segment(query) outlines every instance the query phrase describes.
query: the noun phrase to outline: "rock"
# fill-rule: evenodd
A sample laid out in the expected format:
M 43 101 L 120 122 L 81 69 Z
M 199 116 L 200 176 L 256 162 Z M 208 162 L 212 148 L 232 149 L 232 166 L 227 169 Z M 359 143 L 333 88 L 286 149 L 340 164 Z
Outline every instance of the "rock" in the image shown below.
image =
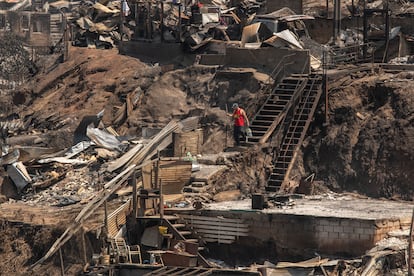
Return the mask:
M 241 194 L 240 190 L 233 190 L 229 191 L 224 191 L 217 194 L 213 197 L 213 200 L 217 202 L 239 200 L 241 196 Z

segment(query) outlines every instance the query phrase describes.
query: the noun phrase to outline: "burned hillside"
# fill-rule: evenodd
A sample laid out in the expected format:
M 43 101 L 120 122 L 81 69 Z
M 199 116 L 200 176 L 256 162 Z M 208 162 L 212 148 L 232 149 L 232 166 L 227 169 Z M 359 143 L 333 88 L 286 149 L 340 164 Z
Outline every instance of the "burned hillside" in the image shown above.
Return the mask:
M 392 73 L 384 71 L 372 74 L 368 72 L 360 72 L 341 78 L 330 83 L 331 91 L 329 98 L 329 120 L 326 128 L 317 127 L 307 146 L 305 156 L 305 163 L 323 179 L 328 186 L 335 190 L 355 191 L 374 197 L 397 198 L 408 200 L 412 200 L 413 192 L 410 182 L 413 171 L 413 106 L 413 96 L 411 92 L 413 83 L 413 76 L 411 72 Z
M 412 27 L 409 20 L 413 4 L 406 1 L 349 1 L 345 4 L 311 1 L 272 2 L 243 0 L 234 2 L 201 1 L 143 2 L 120 1 L 7 3 L 6 11 L 0 12 L 0 35 L 15 34 L 22 42 L 17 58 L 9 58 L 10 43 L 0 50 L 19 78 L 15 80 L 3 74 L 0 78 L 0 121 L 1 139 L 0 174 L 1 274 L 84 275 L 224 275 L 270 275 L 288 272 L 292 275 L 362 275 L 405 274 L 412 266 L 413 190 L 411 186 L 414 138 L 413 118 Z M 240 123 L 241 137 L 233 137 L 236 123 Z

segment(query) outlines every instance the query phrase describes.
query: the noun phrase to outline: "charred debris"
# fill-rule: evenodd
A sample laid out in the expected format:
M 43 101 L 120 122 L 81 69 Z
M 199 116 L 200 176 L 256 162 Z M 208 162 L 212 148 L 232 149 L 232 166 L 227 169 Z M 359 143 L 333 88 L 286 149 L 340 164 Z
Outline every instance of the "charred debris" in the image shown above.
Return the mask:
M 186 214 L 175 215 L 174 209 L 202 210 L 204 204 L 214 201 L 212 182 L 221 172 L 231 169 L 235 160 L 244 158 L 252 152 L 254 143 L 269 143 L 273 156 L 273 165 L 268 167 L 267 190 L 272 195 L 252 197 L 253 209 L 289 207 L 298 192 L 311 195 L 319 184 L 313 176 L 290 182 L 292 167 L 277 166 L 283 163 L 278 156 L 293 163 L 322 96 L 322 71 L 343 64 L 375 60 L 401 62 L 404 55 L 402 48 L 391 47 L 393 41 L 412 43 L 412 34 L 402 34 L 400 26 L 390 27 L 390 10 L 403 14 L 411 13 L 412 6 L 408 1 L 397 7 L 376 0 L 368 5 L 358 3 L 345 6 L 351 17 L 361 16 L 364 21 L 363 29 L 353 28 L 342 30 L 340 22 L 344 12 L 336 9 L 332 17 L 336 23 L 331 41 L 316 42 L 305 22 L 313 20 L 323 12 L 297 13 L 286 7 L 267 12 L 265 2 L 247 0 L 230 3 L 217 1 L 209 2 L 152 1 L 144 2 L 112 1 L 51 2 L 6 4 L 0 15 L 0 27 L 3 33 L 10 32 L 20 37 L 35 52 L 34 56 L 55 52 L 63 52 L 63 60 L 70 58 L 66 49 L 70 46 L 105 49 L 127 45 L 132 42 L 178 44 L 184 52 L 197 55 L 210 54 L 225 54 L 223 49 L 232 48 L 254 49 L 267 48 L 309 50 L 307 72 L 313 73 L 305 77 L 302 71 L 286 76 L 270 74 L 272 93 L 267 86 L 261 90 L 267 97 L 252 123 L 256 128 L 243 149 L 206 158 L 201 155 L 200 146 L 204 140 L 199 116 L 192 116 L 182 120 L 173 120 L 160 129 L 148 129 L 139 137 L 125 137 L 117 133 L 113 127 L 101 123 L 104 112 L 84 117 L 74 132 L 72 146 L 59 151 L 41 146 L 46 136 L 30 128 L 30 121 L 12 117 L 0 122 L 2 145 L 0 163 L 3 169 L 2 202 L 22 201 L 29 205 L 43 205 L 49 207 L 83 206 L 81 210 L 62 234 L 42 257 L 31 265 L 31 270 L 38 271 L 46 260 L 59 252 L 62 268 L 65 261 L 60 251 L 67 241 L 83 230 L 86 221 L 100 208 L 105 208 L 104 222 L 95 229 L 104 237 L 99 250 L 92 252 L 83 269 L 83 275 L 126 275 L 131 271 L 145 275 L 248 275 L 299 275 L 343 275 L 356 274 L 373 275 L 389 267 L 404 267 L 407 243 L 393 240 L 393 244 L 372 249 L 363 259 L 345 260 L 331 260 L 320 257 L 297 263 L 280 262 L 276 264 L 267 262 L 237 269 L 227 269 L 203 256 L 204 245 L 209 242 L 228 243 L 247 234 L 246 225 L 237 219 L 225 218 L 186 217 Z M 284 77 L 292 77 L 295 88 L 281 111 L 268 110 L 265 106 L 278 105 L 289 83 L 283 83 Z M 139 99 L 139 95 L 135 98 L 128 98 L 117 114 L 120 122 L 132 110 Z M 203 234 L 192 232 L 191 220 L 211 226 Z M 15 87 L 17 83 L 10 76 L 2 75 L 2 86 L 8 89 Z M 292 126 L 296 116 L 307 123 L 289 132 L 279 126 Z M 234 190 L 220 195 L 225 199 L 244 198 Z M 383 20 L 378 26 L 368 21 L 374 15 L 380 14 Z M 119 201 L 115 210 L 107 211 L 107 202 L 114 199 Z M 222 237 L 208 233 L 221 228 L 225 229 Z M 50 129 L 59 129 L 65 122 L 50 125 Z M 264 128 L 260 116 L 269 118 Z M 197 56 L 194 62 L 202 64 L 201 56 Z M 15 76 L 29 73 L 25 72 L 12 72 Z M 282 177 L 277 176 L 276 169 L 282 170 Z M 308 11 L 315 11 L 315 7 L 308 5 Z M 407 233 L 399 234 L 405 240 Z M 283 153 L 283 144 L 288 149 Z M 413 59 L 406 57 L 406 63 Z

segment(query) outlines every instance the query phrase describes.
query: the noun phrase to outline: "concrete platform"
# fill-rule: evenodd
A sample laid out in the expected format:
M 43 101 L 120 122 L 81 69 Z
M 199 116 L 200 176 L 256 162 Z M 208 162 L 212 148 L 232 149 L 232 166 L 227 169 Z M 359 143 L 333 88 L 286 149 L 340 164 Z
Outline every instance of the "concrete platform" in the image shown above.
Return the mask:
M 279 208 L 271 208 L 260 210 L 251 210 L 251 200 L 247 199 L 242 201 L 236 201 L 213 203 L 207 205 L 206 209 L 213 210 L 224 210 L 251 211 L 278 214 L 285 214 L 328 217 L 367 219 L 367 220 L 380 219 L 397 219 L 408 218 L 410 221 L 414 207 L 414 203 L 372 199 L 350 194 L 335 194 L 331 194 L 312 196 L 307 196 L 300 199 L 292 199 L 290 206 Z
M 194 214 L 212 217 L 219 217 L 235 219 L 241 219 L 243 223 L 249 225 L 249 238 L 241 237 L 235 242 L 240 246 L 248 246 L 255 243 L 258 248 L 263 247 L 263 252 L 270 251 L 287 256 L 292 256 L 300 254 L 311 257 L 313 254 L 345 256 L 361 256 L 368 250 L 374 247 L 376 243 L 385 238 L 390 232 L 409 228 L 411 220 L 414 204 L 410 202 L 401 202 L 371 199 L 351 194 L 332 194 L 316 196 L 308 196 L 301 198 L 290 199 L 284 206 L 268 208 L 261 210 L 252 209 L 252 199 L 206 204 L 203 209 Z M 221 236 L 224 233 L 216 233 Z M 192 212 L 187 210 L 187 214 Z

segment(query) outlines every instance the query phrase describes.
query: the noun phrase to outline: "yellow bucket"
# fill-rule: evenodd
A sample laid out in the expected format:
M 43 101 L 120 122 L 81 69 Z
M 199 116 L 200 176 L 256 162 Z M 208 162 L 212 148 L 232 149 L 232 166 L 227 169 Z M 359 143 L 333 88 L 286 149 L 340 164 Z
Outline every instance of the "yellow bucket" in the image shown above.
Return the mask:
M 159 226 L 158 229 L 159 229 L 159 233 L 162 235 L 168 234 L 167 233 L 168 227 L 163 226 Z

